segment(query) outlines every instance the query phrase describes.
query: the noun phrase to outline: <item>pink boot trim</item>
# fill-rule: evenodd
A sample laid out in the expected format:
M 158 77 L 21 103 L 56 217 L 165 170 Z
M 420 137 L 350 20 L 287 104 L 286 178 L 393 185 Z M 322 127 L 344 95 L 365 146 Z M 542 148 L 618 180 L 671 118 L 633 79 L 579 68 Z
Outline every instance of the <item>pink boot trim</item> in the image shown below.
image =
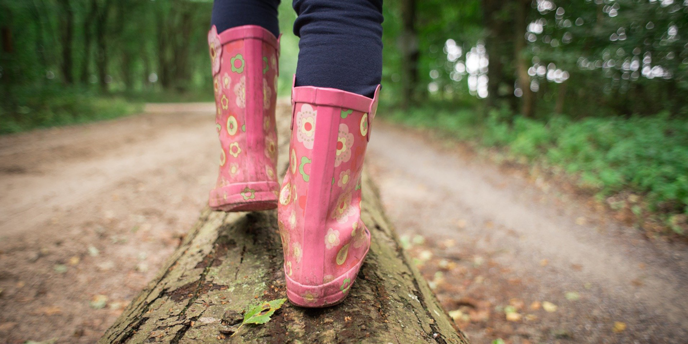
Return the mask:
M 287 294 L 292 303 L 306 307 L 321 307 L 342 301 L 356 277 L 370 246 L 370 234 L 360 218 L 361 208 L 361 185 L 360 181 L 365 153 L 370 133 L 370 126 L 377 107 L 377 91 L 374 99 L 335 89 L 311 87 L 294 87 L 292 93 L 292 134 L 290 146 L 290 164 L 281 188 L 278 215 L 285 259 L 285 270 L 287 278 Z
M 221 143 L 220 169 L 216 187 L 210 193 L 209 204 L 214 210 L 233 211 L 248 211 L 272 209 L 276 208 L 279 189 L 276 175 L 277 151 L 277 135 L 275 121 L 276 93 L 276 85 L 278 73 L 279 39 L 263 28 L 258 26 L 248 25 L 227 30 L 218 35 L 214 26 L 208 34 L 216 102 L 216 127 Z

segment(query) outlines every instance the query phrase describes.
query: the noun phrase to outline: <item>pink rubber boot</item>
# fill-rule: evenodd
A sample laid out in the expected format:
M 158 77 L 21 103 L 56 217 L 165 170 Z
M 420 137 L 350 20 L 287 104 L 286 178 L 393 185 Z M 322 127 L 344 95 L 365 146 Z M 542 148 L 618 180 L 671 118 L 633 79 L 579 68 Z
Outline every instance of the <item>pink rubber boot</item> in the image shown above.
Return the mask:
M 221 145 L 220 169 L 216 187 L 210 192 L 209 203 L 210 207 L 216 210 L 231 211 L 256 211 L 276 208 L 279 188 L 276 178 L 277 145 L 277 135 L 275 121 L 276 85 L 278 72 L 279 40 L 267 30 L 258 26 L 249 25 L 229 29 L 218 35 L 215 25 L 208 34 L 213 74 L 216 105 L 216 125 Z
M 290 163 L 281 189 L 278 216 L 284 254 L 287 295 L 292 303 L 305 307 L 325 307 L 343 301 L 355 279 L 370 246 L 370 233 L 360 219 L 361 207 L 361 176 L 365 153 L 370 134 L 370 126 L 376 110 L 379 87 L 374 99 L 335 89 L 310 87 L 294 87 L 292 93 L 292 133 L 290 145 Z

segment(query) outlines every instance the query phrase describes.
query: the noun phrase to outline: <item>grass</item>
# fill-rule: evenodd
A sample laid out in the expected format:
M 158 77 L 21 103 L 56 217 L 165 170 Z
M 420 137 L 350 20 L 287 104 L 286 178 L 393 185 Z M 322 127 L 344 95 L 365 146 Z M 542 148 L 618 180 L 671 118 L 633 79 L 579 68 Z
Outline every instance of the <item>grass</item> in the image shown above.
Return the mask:
M 141 112 L 143 108 L 143 103 L 128 100 L 120 96 L 100 96 L 91 92 L 77 89 L 55 87 L 51 88 L 29 89 L 13 89 L 12 94 L 4 99 L 0 106 L 0 134 L 17 133 L 34 129 L 84 123 L 115 118 Z
M 684 234 L 688 212 L 688 121 L 671 118 L 666 112 L 650 117 L 619 117 L 587 118 L 575 121 L 561 115 L 551 115 L 547 121 L 534 120 L 496 111 L 483 118 L 467 107 L 462 109 L 445 105 L 429 105 L 404 111 L 396 110 L 381 111 L 386 119 L 414 127 L 427 128 L 449 134 L 452 138 L 473 143 L 477 146 L 487 148 L 498 147 L 512 158 L 534 164 L 541 164 L 564 172 L 573 177 L 579 187 L 593 190 L 600 200 L 624 193 L 643 198 L 641 203 L 631 202 L 618 207 L 628 206 L 638 218 L 653 214 L 659 216 L 666 225 L 678 234 Z

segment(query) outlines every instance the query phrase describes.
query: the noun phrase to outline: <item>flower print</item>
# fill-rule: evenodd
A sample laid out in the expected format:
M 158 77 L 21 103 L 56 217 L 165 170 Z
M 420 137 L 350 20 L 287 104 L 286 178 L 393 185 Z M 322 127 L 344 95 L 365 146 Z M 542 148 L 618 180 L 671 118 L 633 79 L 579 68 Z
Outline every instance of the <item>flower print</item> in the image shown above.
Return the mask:
M 221 107 L 223 110 L 227 110 L 228 109 L 229 101 L 227 97 L 223 94 L 220 103 L 221 103 Z
M 231 136 L 235 135 L 238 129 L 238 125 L 236 117 L 232 115 L 231 114 L 228 118 L 226 128 L 227 126 L 227 131 L 230 136 Z
M 223 148 L 221 151 L 220 166 L 224 166 L 226 162 L 226 154 Z
M 351 156 L 351 147 L 353 146 L 354 138 L 353 134 L 349 133 L 348 127 L 345 123 L 341 123 L 339 128 L 339 132 L 337 140 L 336 148 L 335 167 L 340 165 L 343 162 L 348 162 Z
M 216 124 L 216 129 L 218 133 L 218 137 L 221 133 L 221 125 L 217 123 Z
M 255 197 L 255 190 L 247 187 L 240 193 L 244 200 L 254 199 Z
M 339 177 L 337 184 L 339 187 L 344 188 L 347 186 L 350 181 L 351 177 L 351 171 L 347 169 L 347 170 L 340 172 Z
M 263 61 L 263 74 L 266 74 L 269 70 L 268 58 L 264 56 L 262 59 Z
M 263 128 L 265 132 L 268 132 L 271 126 L 271 123 L 270 116 L 265 116 L 264 119 L 263 124 Z
M 291 228 L 295 228 L 296 224 L 296 214 L 294 210 L 292 210 L 289 216 L 288 220 L 291 227 Z
M 280 193 L 280 203 L 283 205 L 287 205 L 290 203 L 291 199 L 291 186 L 288 182 L 286 185 L 284 185 Z
M 316 296 L 315 294 L 309 291 L 303 295 L 304 301 L 306 301 L 306 303 L 311 303 L 315 302 Z
M 234 88 L 234 92 L 236 97 L 236 103 L 239 108 L 245 108 L 246 102 L 246 81 L 245 76 L 242 76 L 239 82 L 239 83 L 236 84 Z
M 268 180 L 272 181 L 275 180 L 275 173 L 271 166 L 266 166 L 266 174 L 268 178 Z
M 276 155 L 276 145 L 275 140 L 268 136 L 265 139 L 265 155 L 270 159 L 274 159 Z
M 302 255 L 302 249 L 300 243 L 296 242 L 295 241 L 292 245 L 292 255 L 295 261 L 298 263 L 300 262 Z
M 314 140 L 316 119 L 317 112 L 312 106 L 308 104 L 303 104 L 300 110 L 297 114 L 297 140 L 302 143 L 308 149 L 312 149 Z
M 230 59 L 231 70 L 234 72 L 238 73 L 242 73 L 244 71 L 245 63 L 242 54 L 238 54 L 236 55 Z
M 275 55 L 272 55 L 270 59 L 272 68 L 276 70 L 277 68 L 277 60 Z
M 238 173 L 239 169 L 238 164 L 236 163 L 232 163 L 230 166 L 229 173 L 230 171 L 230 175 L 236 175 Z
M 361 119 L 360 124 L 360 131 L 362 136 L 366 136 L 368 132 L 368 114 L 366 113 L 365 112 Z
M 219 77 L 215 77 L 214 80 L 214 90 L 217 96 L 218 95 L 221 93 L 222 89 L 222 85 L 220 79 L 219 81 Z
M 271 88 L 268 85 L 268 81 L 264 78 L 263 77 L 263 82 L 264 106 L 265 109 L 269 109 L 271 104 L 272 92 Z
M 292 264 L 291 262 L 287 262 L 286 265 L 285 270 L 287 273 L 287 275 L 291 276 L 293 272 L 292 269 Z
M 296 173 L 297 164 L 297 160 L 295 151 L 293 148 L 291 154 L 290 163 L 291 173 L 294 174 Z
M 345 262 L 348 256 L 349 244 L 346 244 L 340 249 L 336 257 L 336 261 L 337 265 L 343 265 Z
M 221 89 L 222 88 L 229 90 L 231 83 L 231 79 L 230 75 L 226 72 L 225 72 L 222 77 Z
M 241 153 L 241 149 L 238 142 L 233 142 L 229 147 L 229 153 L 235 158 Z
M 352 196 L 350 192 L 341 195 L 338 200 L 335 208 L 333 212 L 332 216 L 337 222 L 342 223 L 346 222 L 346 221 L 350 215 L 353 215 L 354 210 L 351 206 Z
M 353 230 L 351 233 L 352 241 L 354 248 L 358 248 L 364 245 L 367 241 L 367 237 L 366 232 L 364 227 L 360 226 L 358 221 L 357 221 L 353 223 Z
M 218 36 L 217 30 L 214 25 L 208 33 L 208 41 L 213 75 L 219 73 L 220 69 L 222 50 L 222 46 L 219 35 Z
M 339 245 L 340 241 L 339 237 L 340 235 L 339 231 L 329 228 L 325 238 L 326 249 L 331 249 Z
M 349 278 L 345 278 L 343 281 L 341 286 L 340 287 L 341 292 L 343 293 L 347 293 L 351 286 L 351 281 Z

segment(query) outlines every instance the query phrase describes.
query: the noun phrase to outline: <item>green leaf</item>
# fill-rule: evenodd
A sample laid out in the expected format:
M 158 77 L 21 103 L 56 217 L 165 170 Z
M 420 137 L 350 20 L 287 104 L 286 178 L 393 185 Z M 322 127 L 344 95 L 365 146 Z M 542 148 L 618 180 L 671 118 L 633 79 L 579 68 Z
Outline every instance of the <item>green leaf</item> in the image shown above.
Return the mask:
M 264 324 L 270 321 L 272 315 L 283 305 L 287 298 L 284 298 L 262 303 L 262 304 L 251 307 L 246 311 L 242 325 L 245 324 Z

